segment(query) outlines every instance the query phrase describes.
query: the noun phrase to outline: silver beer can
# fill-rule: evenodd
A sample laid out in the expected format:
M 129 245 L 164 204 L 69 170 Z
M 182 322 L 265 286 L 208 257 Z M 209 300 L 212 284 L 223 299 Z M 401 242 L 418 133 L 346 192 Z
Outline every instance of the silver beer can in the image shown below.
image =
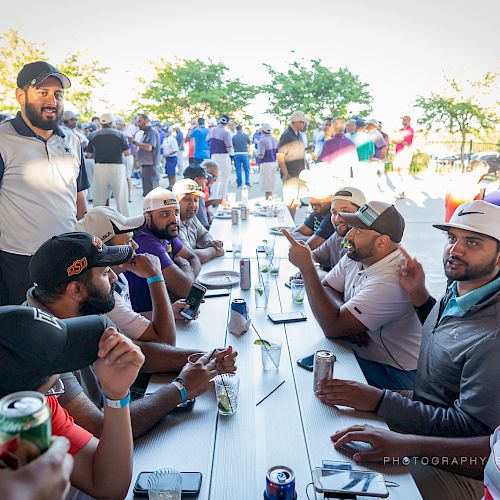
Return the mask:
M 239 222 L 239 212 L 238 208 L 234 207 L 233 207 L 231 211 L 231 216 L 232 224 L 238 224 Z
M 240 261 L 240 290 L 250 290 L 251 286 L 251 268 L 250 266 L 251 262 L 249 258 L 241 258 Z
M 326 350 L 318 350 L 315 354 L 314 358 L 313 377 L 313 391 L 316 392 L 318 383 L 319 381 L 327 379 L 333 379 L 334 365 L 336 358 L 334 354 L 330 351 Z
M 241 220 L 247 220 L 248 218 L 248 207 L 245 205 L 241 205 L 240 209 L 241 215 Z

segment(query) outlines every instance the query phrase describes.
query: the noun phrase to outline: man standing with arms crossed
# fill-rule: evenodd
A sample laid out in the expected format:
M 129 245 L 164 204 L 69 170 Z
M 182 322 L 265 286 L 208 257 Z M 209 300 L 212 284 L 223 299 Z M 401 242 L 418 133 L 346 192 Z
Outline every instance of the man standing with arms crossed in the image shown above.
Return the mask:
M 14 119 L 4 122 L 0 128 L 0 304 L 19 304 L 23 302 L 27 290 L 31 285 L 28 268 L 31 257 L 45 240 L 51 236 L 72 230 L 77 219 L 81 218 L 88 209 L 84 191 L 89 187 L 81 146 L 75 134 L 64 134 L 59 125 L 64 109 L 64 89 L 71 87 L 70 79 L 48 63 L 41 60 L 24 66 L 17 76 L 16 98 L 21 108 Z

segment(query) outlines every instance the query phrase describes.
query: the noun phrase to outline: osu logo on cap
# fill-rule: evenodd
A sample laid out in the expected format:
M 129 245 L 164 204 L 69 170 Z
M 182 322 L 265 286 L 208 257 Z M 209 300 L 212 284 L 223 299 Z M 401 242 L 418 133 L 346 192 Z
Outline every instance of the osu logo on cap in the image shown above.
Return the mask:
M 98 252 L 102 252 L 103 248 L 103 244 L 102 240 L 95 236 L 92 236 L 92 244 L 97 248 Z
M 83 257 L 82 259 L 75 260 L 72 265 L 67 268 L 67 273 L 68 277 L 79 274 L 88 266 L 87 258 Z

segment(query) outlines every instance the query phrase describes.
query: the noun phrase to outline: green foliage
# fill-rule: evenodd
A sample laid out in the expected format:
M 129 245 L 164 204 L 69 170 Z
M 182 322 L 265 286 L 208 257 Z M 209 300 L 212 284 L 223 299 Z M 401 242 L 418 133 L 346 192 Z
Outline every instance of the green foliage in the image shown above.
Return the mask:
M 487 130 L 491 130 L 498 121 L 494 109 L 481 105 L 474 94 L 469 97 L 465 96 L 464 86 L 453 80 L 449 80 L 452 97 L 432 93 L 428 98 L 419 96 L 416 101 L 416 106 L 423 110 L 423 115 L 418 121 L 428 132 L 432 130 L 439 131 L 444 129 L 453 134 L 458 133 L 461 137 L 461 155 L 463 164 L 465 143 L 469 135 L 477 136 Z M 478 95 L 489 93 L 498 75 L 488 72 L 479 82 L 467 82 Z
M 11 29 L 0 36 L 0 110 L 14 113 L 20 108 L 15 98 L 16 80 L 17 74 L 25 64 L 39 60 L 47 60 L 45 45 L 38 46 L 20 37 L 17 31 Z M 109 68 L 103 67 L 97 59 L 87 63 L 82 61 L 82 56 L 80 52 L 69 54 L 62 62 L 54 64 L 57 68 L 68 76 L 72 83 L 72 87 L 65 92 L 65 99 L 70 101 L 78 110 L 84 119 L 89 119 L 92 114 L 92 101 L 95 88 L 103 85 L 102 77 L 106 74 Z
M 189 117 L 201 117 L 218 116 L 225 113 L 238 118 L 247 120 L 252 118 L 244 113 L 244 109 L 258 92 L 256 87 L 242 83 L 239 79 L 230 79 L 227 74 L 230 68 L 221 63 L 204 62 L 197 60 L 177 60 L 173 63 L 163 60 L 154 66 L 156 76 L 149 84 L 139 100 L 134 103 L 137 111 L 141 110 L 152 113 L 162 120 L 175 121 L 187 121 Z
M 413 154 L 413 155 L 409 170 L 410 173 L 417 173 L 421 172 L 427 168 L 429 164 L 430 160 L 430 156 L 418 150 Z
M 346 116 L 353 111 L 352 107 L 356 105 L 356 111 L 363 115 L 371 111 L 372 98 L 367 89 L 368 84 L 361 82 L 358 76 L 352 73 L 346 68 L 341 68 L 336 71 L 322 65 L 320 59 L 313 59 L 308 66 L 296 61 L 290 64 L 289 69 L 284 73 L 275 70 L 268 64 L 264 64 L 271 78 L 271 84 L 261 87 L 269 96 L 270 105 L 267 111 L 278 118 L 282 123 L 286 123 L 291 113 L 296 110 L 302 111 L 308 115 L 311 120 L 311 125 L 315 126 L 321 118 L 328 116 Z

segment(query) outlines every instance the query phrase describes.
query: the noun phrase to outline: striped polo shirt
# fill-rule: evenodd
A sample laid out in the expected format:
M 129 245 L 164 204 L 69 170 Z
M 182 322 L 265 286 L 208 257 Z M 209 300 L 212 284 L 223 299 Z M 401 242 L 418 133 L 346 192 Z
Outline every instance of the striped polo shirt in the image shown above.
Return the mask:
M 33 132 L 24 121 L 19 111 L 16 118 L 0 124 L 0 250 L 19 255 L 33 255 L 42 243 L 52 236 L 73 231 L 76 220 L 76 193 L 89 187 L 80 142 L 74 134 L 66 134 L 58 127 L 47 141 Z

